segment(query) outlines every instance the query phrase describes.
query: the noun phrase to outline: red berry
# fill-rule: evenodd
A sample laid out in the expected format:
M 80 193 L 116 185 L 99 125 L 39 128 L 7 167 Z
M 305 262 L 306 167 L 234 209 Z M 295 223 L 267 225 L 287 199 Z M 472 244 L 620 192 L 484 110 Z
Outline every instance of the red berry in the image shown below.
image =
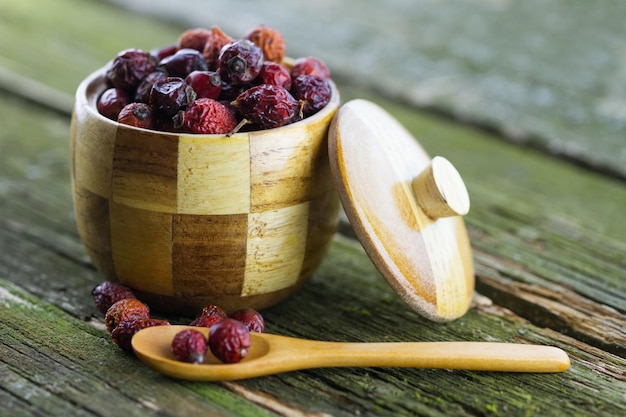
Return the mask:
M 250 82 L 256 78 L 261 69 L 264 59 L 262 50 L 256 45 L 250 41 L 245 39 L 241 39 L 230 43 L 224 46 L 221 51 L 219 57 L 219 65 L 221 78 L 228 83 L 235 84 L 245 84 Z
M 106 281 L 96 286 L 92 291 L 92 295 L 95 303 L 99 311 L 105 314 L 109 308 L 118 301 L 129 298 L 135 298 L 134 293 L 127 287 L 118 283 L 110 281 Z
M 155 82 L 159 80 L 167 78 L 167 74 L 162 71 L 154 71 L 146 76 L 139 84 L 135 92 L 134 99 L 136 101 L 145 103 L 149 102 L 151 90 Z
M 270 61 L 265 61 L 257 78 L 258 84 L 270 84 L 282 87 L 287 90 L 291 89 L 292 82 L 290 73 L 283 65 Z
M 268 129 L 282 126 L 290 123 L 294 121 L 299 109 L 299 104 L 287 90 L 281 87 L 268 84 L 263 84 L 258 86 L 250 88 L 239 95 L 232 104 L 237 108 L 240 113 L 245 119 L 263 129 Z
M 206 62 L 211 70 L 217 69 L 219 64 L 219 55 L 222 48 L 235 40 L 226 34 L 218 27 L 215 26 L 210 29 L 211 35 L 207 40 L 203 52 Z
M 330 101 L 331 95 L 331 87 L 327 80 L 318 76 L 312 75 L 301 75 L 293 80 L 293 85 L 291 91 L 295 99 L 301 103 L 304 117 L 307 117 L 322 109 Z
M 106 71 L 106 76 L 114 87 L 129 91 L 133 91 L 144 77 L 153 71 L 155 67 L 155 59 L 148 52 L 138 49 L 127 49 L 119 53 L 113 60 Z
M 146 103 L 133 102 L 124 107 L 121 111 L 118 117 L 118 123 L 146 129 L 153 129 L 155 125 L 152 108 Z
M 185 49 L 187 48 L 194 49 L 201 52 L 203 51 L 208 40 L 212 35 L 211 31 L 207 29 L 203 28 L 193 28 L 185 31 L 179 36 L 177 44 L 179 49 Z
M 172 341 L 171 348 L 173 354 L 177 360 L 186 362 L 197 363 L 203 363 L 205 355 L 207 351 L 207 342 L 205 336 L 197 330 L 193 329 L 185 329 L 175 335 Z
M 185 82 L 196 92 L 198 98 L 206 98 L 217 99 L 220 95 L 222 83 L 221 82 L 221 78 L 218 72 L 210 71 L 193 71 L 185 78 Z
M 156 61 L 156 62 L 160 62 L 162 59 L 166 57 L 174 54 L 178 49 L 177 45 L 169 45 L 167 46 L 153 49 L 150 51 L 150 55 L 154 57 Z
M 225 319 L 211 326 L 209 336 L 209 346 L 212 353 L 221 361 L 227 363 L 235 363 L 240 361 L 247 356 L 251 344 L 250 333 L 244 324 L 236 320 L 230 319 Z
M 126 321 L 121 322 L 115 327 L 111 333 L 112 339 L 119 347 L 128 352 L 132 351 L 131 340 L 135 333 L 144 328 L 165 325 L 170 325 L 169 321 L 154 319 L 144 319 L 140 320 Z
M 197 316 L 195 320 L 190 323 L 191 326 L 205 327 L 209 327 L 214 324 L 228 317 L 227 313 L 220 307 L 215 305 L 210 304 L 202 308 L 202 312 Z
M 231 111 L 220 102 L 209 98 L 202 98 L 196 100 L 189 105 L 187 109 L 178 116 L 183 119 L 177 123 L 181 123 L 183 130 L 191 133 L 206 134 L 226 134 L 232 131 L 237 125 L 237 120 Z
M 328 68 L 323 61 L 317 58 L 313 57 L 303 57 L 295 60 L 291 73 L 292 79 L 294 79 L 301 75 L 315 75 L 323 78 L 330 79 L 330 72 Z
M 136 320 L 149 319 L 149 310 L 147 306 L 136 298 L 127 298 L 116 302 L 108 309 L 105 315 L 105 324 L 108 331 L 112 332 L 119 323 L 126 321 L 132 321 Z
M 129 95 L 123 90 L 116 88 L 109 88 L 102 93 L 98 99 L 96 106 L 99 113 L 112 120 L 117 120 L 119 113 L 122 109 L 124 107 L 131 102 Z
M 259 312 L 253 309 L 241 309 L 232 313 L 230 316 L 231 319 L 237 320 L 244 324 L 250 332 L 257 332 L 262 333 L 265 329 L 265 325 L 263 317 Z
M 176 51 L 176 53 L 161 60 L 158 65 L 158 69 L 166 72 L 171 77 L 179 77 L 184 78 L 190 73 L 197 70 L 203 71 L 208 69 L 207 63 L 202 53 L 194 49 L 187 48 Z
M 267 26 L 261 25 L 251 30 L 245 37 L 261 48 L 262 51 L 266 60 L 273 61 L 278 63 L 282 62 L 285 55 L 286 45 L 285 41 L 281 33 L 277 30 Z
M 158 118 L 170 119 L 190 103 L 196 99 L 196 94 L 190 86 L 181 78 L 177 77 L 168 77 L 156 81 L 152 87 L 149 102 L 152 106 Z

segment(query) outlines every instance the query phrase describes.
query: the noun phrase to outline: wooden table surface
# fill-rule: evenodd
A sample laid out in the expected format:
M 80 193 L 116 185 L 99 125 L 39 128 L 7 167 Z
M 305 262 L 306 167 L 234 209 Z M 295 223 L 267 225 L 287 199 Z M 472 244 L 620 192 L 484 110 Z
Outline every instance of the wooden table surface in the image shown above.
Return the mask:
M 350 2 L 319 2 L 318 8 L 299 1 L 275 11 L 268 2 L 232 1 L 210 7 L 191 0 L 187 8 L 173 10 L 167 1 L 102 2 L 73 0 L 1 0 L 0 5 L 0 416 L 268 416 L 370 415 L 451 416 L 626 416 L 626 201 L 626 72 L 623 67 L 624 5 L 608 1 L 597 3 L 556 1 L 504 2 L 473 0 L 456 7 L 449 2 Z M 573 366 L 564 374 L 523 374 L 420 369 L 372 368 L 316 369 L 228 383 L 185 382 L 167 378 L 151 370 L 113 344 L 89 293 L 102 279 L 87 258 L 75 228 L 68 172 L 69 124 L 74 90 L 84 77 L 127 47 L 148 49 L 172 43 L 185 27 L 219 25 L 237 36 L 256 23 L 268 23 L 284 32 L 292 55 L 318 55 L 328 61 L 345 101 L 359 96 L 377 102 L 399 119 L 432 155 L 443 155 L 455 164 L 467 184 L 472 204 L 466 220 L 474 253 L 477 289 L 472 309 L 460 319 L 444 324 L 427 321 L 408 308 L 382 279 L 344 221 L 321 268 L 293 298 L 263 312 L 269 332 L 314 339 L 342 341 L 494 341 L 555 345 L 569 353 Z M 187 317 L 165 317 L 174 322 L 186 323 Z M 522 24 L 537 17 L 535 30 Z M 112 3 L 129 3 L 137 12 Z

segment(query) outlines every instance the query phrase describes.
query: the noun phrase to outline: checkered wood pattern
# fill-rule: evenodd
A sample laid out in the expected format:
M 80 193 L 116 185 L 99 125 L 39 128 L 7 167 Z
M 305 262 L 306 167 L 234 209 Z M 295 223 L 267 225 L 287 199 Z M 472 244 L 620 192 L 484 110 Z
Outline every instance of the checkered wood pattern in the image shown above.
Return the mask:
M 338 105 L 338 97 L 324 110 L 306 121 L 272 131 L 240 133 L 227 137 L 166 134 L 120 126 L 98 115 L 92 105 L 102 87 L 101 77 L 95 73 L 79 87 L 72 126 L 72 181 L 78 232 L 94 264 L 106 277 L 127 284 L 157 305 L 158 310 L 180 312 L 196 310 L 210 302 L 232 309 L 244 306 L 262 308 L 281 300 L 297 289 L 321 262 L 336 228 L 339 205 L 328 165 L 326 138 L 329 123 Z

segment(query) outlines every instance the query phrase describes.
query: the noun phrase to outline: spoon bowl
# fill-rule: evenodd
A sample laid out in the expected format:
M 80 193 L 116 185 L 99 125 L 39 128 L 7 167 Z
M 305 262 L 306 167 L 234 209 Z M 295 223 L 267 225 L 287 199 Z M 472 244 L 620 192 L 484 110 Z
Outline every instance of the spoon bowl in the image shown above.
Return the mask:
M 556 347 L 521 344 L 482 342 L 400 342 L 358 343 L 315 341 L 262 333 L 251 333 L 251 347 L 247 356 L 240 362 L 232 364 L 223 364 L 208 351 L 203 364 L 195 364 L 178 361 L 171 352 L 171 342 L 177 333 L 188 328 L 195 328 L 208 337 L 209 328 L 173 325 L 146 328 L 135 334 L 132 340 L 132 347 L 138 358 L 154 370 L 175 378 L 202 381 L 219 381 L 244 379 L 297 370 L 325 367 L 402 367 L 456 369 L 510 372 L 534 372 L 541 373 L 564 372 L 570 367 L 570 359 L 564 351 Z

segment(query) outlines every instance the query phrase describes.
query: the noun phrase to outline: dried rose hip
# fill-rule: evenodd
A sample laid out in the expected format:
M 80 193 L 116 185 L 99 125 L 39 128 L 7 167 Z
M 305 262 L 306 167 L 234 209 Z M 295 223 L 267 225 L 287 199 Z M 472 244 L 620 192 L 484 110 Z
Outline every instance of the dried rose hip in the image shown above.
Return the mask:
M 153 108 L 158 118 L 170 119 L 190 103 L 196 99 L 196 94 L 190 86 L 181 78 L 177 77 L 169 77 L 155 81 L 151 91 L 149 103 Z
M 208 98 L 217 99 L 220 95 L 222 85 L 221 78 L 218 72 L 214 71 L 193 71 L 185 78 L 185 82 L 196 92 L 198 98 Z
M 156 319 L 144 319 L 140 320 L 126 321 L 121 322 L 115 327 L 111 333 L 112 339 L 119 347 L 128 352 L 132 351 L 131 340 L 135 333 L 144 328 L 165 325 L 170 325 L 169 321 Z
M 133 91 L 142 79 L 154 70 L 155 66 L 155 59 L 150 53 L 139 49 L 127 49 L 119 53 L 113 60 L 106 71 L 106 76 L 114 87 L 129 91 Z
M 108 331 L 112 332 L 119 323 L 126 321 L 149 319 L 149 310 L 147 306 L 136 298 L 127 298 L 116 302 L 108 309 L 105 315 L 105 324 Z
M 177 45 L 179 49 L 185 49 L 187 48 L 194 49 L 201 52 L 203 51 L 208 40 L 212 36 L 212 32 L 210 30 L 203 28 L 193 28 L 185 31 L 179 36 L 178 40 Z
M 106 281 L 93 288 L 92 295 L 95 303 L 99 311 L 105 314 L 109 308 L 118 301 L 129 298 L 135 298 L 134 294 L 130 288 L 118 283 L 110 281 Z
M 183 130 L 191 133 L 206 134 L 225 134 L 231 132 L 237 125 L 237 120 L 231 111 L 220 102 L 209 98 L 200 98 L 191 103 L 183 113 L 178 115 L 182 120 L 178 122 L 182 125 Z
M 270 61 L 265 61 L 262 66 L 261 70 L 256 80 L 258 84 L 271 84 L 285 88 L 286 90 L 290 90 L 292 85 L 292 81 L 290 73 L 283 65 Z
M 181 361 L 195 363 L 203 363 L 205 355 L 207 351 L 207 342 L 205 336 L 200 331 L 193 329 L 185 329 L 175 335 L 171 345 L 172 352 L 176 359 Z
M 265 329 L 265 325 L 263 317 L 259 312 L 253 309 L 241 309 L 234 312 L 230 315 L 230 318 L 239 321 L 247 327 L 250 332 L 257 332 L 262 333 Z
M 315 75 L 323 78 L 330 79 L 330 72 L 327 66 L 320 59 L 313 57 L 303 57 L 295 60 L 291 73 L 292 79 L 294 79 L 301 75 Z
M 227 318 L 215 324 L 210 328 L 209 339 L 209 346 L 212 353 L 221 361 L 227 363 L 235 363 L 240 361 L 247 356 L 251 344 L 250 333 L 244 324 L 236 320 Z
M 202 71 L 209 69 L 202 53 L 194 49 L 187 48 L 178 50 L 176 53 L 161 60 L 157 67 L 158 69 L 166 72 L 171 77 L 179 77 L 184 78 L 190 73 L 197 70 Z
M 155 125 L 152 108 L 147 103 L 133 102 L 124 107 L 119 114 L 117 119 L 118 123 L 146 129 L 153 129 Z
M 291 91 L 295 99 L 301 103 L 304 117 L 307 117 L 315 113 L 324 107 L 330 101 L 331 95 L 331 87 L 327 80 L 318 76 L 312 75 L 301 75 L 294 79 Z
M 219 65 L 221 78 L 228 83 L 235 84 L 243 84 L 251 82 L 260 72 L 264 59 L 262 50 L 256 45 L 250 41 L 245 39 L 241 39 L 230 43 L 224 46 L 219 55 Z
M 205 327 L 209 327 L 214 324 L 228 317 L 227 313 L 220 307 L 215 305 L 210 304 L 203 307 L 202 312 L 189 324 L 192 326 Z
M 134 100 L 138 102 L 148 103 L 150 98 L 150 94 L 153 86 L 156 81 L 167 78 L 167 74 L 162 71 L 154 71 L 146 76 L 138 85 L 134 96 Z
M 206 61 L 210 69 L 217 69 L 219 64 L 219 55 L 222 48 L 226 45 L 234 41 L 235 40 L 226 34 L 218 27 L 215 26 L 210 29 L 211 35 L 207 40 L 203 52 Z
M 267 26 L 261 25 L 251 30 L 245 37 L 261 48 L 262 51 L 266 60 L 273 61 L 278 63 L 282 62 L 285 55 L 286 45 L 285 41 L 281 33 L 277 30 Z
M 299 109 L 299 104 L 287 90 L 281 87 L 268 84 L 263 84 L 252 88 L 245 91 L 236 98 L 232 103 L 246 120 L 262 129 L 268 129 L 282 126 L 290 123 L 294 121 Z
M 123 90 L 116 88 L 109 88 L 102 93 L 98 99 L 96 106 L 99 113 L 112 120 L 117 120 L 119 113 L 122 109 L 124 107 L 131 102 L 129 95 Z
M 153 49 L 150 51 L 150 55 L 154 57 L 156 61 L 156 62 L 160 62 L 162 59 L 166 57 L 174 54 L 178 49 L 177 45 L 169 45 L 167 46 Z

